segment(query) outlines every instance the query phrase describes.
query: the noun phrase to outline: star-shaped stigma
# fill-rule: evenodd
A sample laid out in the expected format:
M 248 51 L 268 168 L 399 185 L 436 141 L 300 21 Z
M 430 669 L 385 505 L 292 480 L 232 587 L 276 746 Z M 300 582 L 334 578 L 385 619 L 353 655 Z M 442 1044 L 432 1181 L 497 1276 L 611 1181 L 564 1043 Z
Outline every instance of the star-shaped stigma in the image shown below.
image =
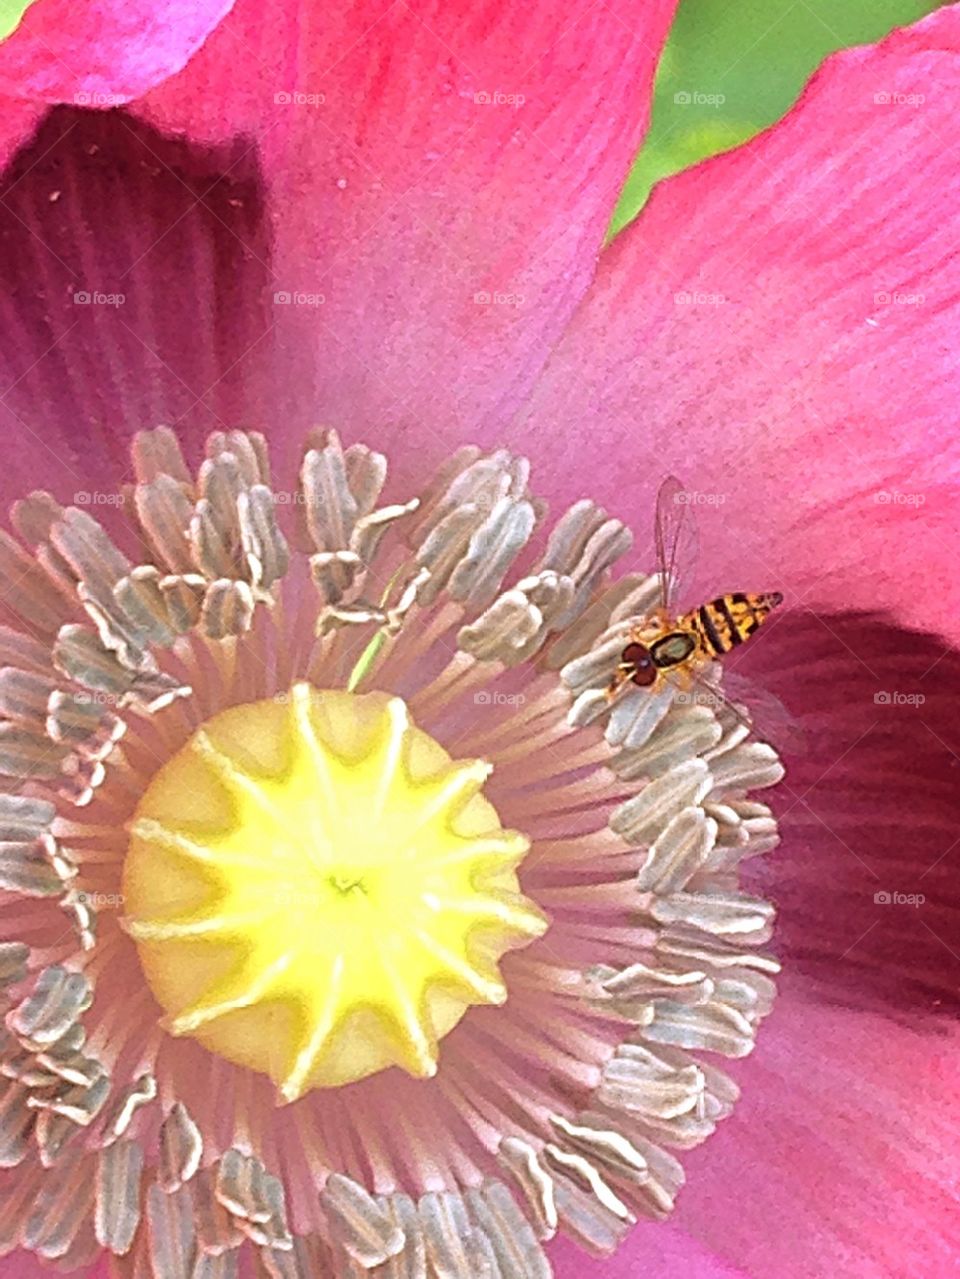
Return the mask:
M 440 1040 L 473 1004 L 501 1004 L 508 995 L 498 968 L 502 955 L 544 933 L 548 920 L 521 892 L 515 870 L 530 846 L 523 834 L 502 830 L 495 808 L 480 794 L 491 767 L 480 759 L 455 761 L 436 741 L 414 725 L 401 698 L 323 690 L 298 682 L 287 697 L 233 707 L 205 723 L 155 778 L 137 806 L 124 873 L 125 922 L 172 1035 L 192 1035 L 215 1053 L 269 1075 L 289 1102 L 313 1087 L 347 1083 L 394 1064 L 419 1077 L 436 1073 Z

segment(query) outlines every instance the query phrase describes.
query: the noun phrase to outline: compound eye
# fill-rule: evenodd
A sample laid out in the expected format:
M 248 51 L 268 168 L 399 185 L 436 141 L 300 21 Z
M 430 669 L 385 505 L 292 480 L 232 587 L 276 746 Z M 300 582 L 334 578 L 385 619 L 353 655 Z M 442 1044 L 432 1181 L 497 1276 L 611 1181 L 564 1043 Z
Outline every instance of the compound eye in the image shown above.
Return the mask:
M 657 675 L 657 670 L 652 661 L 648 657 L 643 665 L 638 665 L 632 677 L 632 682 L 639 687 L 647 687 L 651 685 L 655 682 Z
M 626 646 L 621 655 L 621 663 L 628 668 L 632 668 L 631 679 L 634 684 L 641 687 L 647 687 L 655 681 L 657 672 L 649 651 L 644 645 L 634 642 Z
M 635 666 L 640 666 L 651 661 L 649 650 L 642 644 L 636 642 L 632 642 L 626 646 L 621 655 L 621 661 L 624 665 Z

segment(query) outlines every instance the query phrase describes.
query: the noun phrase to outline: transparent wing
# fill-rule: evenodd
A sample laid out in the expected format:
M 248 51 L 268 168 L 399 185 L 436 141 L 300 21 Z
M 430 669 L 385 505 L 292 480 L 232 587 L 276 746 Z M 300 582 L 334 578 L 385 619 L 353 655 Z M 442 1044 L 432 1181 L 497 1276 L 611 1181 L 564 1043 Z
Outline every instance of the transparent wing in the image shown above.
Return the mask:
M 771 743 L 781 754 L 797 757 L 808 753 L 804 731 L 796 718 L 776 696 L 749 677 L 723 668 L 722 688 L 717 679 L 706 672 L 689 672 L 693 687 L 678 696 L 709 707 L 717 714 L 725 711 L 734 719 L 748 728 L 756 738 Z
M 697 560 L 698 538 L 694 508 L 688 492 L 675 476 L 668 476 L 661 484 L 657 498 L 655 520 L 655 545 L 660 586 L 661 606 L 665 614 L 671 617 L 675 614 L 674 604 L 683 594 L 683 587 L 692 574 Z

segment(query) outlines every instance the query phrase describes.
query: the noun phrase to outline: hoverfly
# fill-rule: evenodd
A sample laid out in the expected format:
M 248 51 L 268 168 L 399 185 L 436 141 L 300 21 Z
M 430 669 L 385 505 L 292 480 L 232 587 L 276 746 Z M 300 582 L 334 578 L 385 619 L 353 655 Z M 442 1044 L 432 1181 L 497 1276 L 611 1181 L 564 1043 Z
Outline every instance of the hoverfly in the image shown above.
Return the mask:
M 681 689 L 700 682 L 699 675 L 711 662 L 746 642 L 784 598 L 779 592 L 725 594 L 677 617 L 671 605 L 681 587 L 681 574 L 691 569 L 696 558 L 697 536 L 693 512 L 681 483 L 671 475 L 660 486 L 656 503 L 655 536 L 660 603 L 651 616 L 629 630 L 615 673 L 606 691 L 612 701 L 628 683 L 655 691 L 666 681 Z M 740 721 L 744 717 L 714 688 L 706 686 L 707 697 L 721 700 Z

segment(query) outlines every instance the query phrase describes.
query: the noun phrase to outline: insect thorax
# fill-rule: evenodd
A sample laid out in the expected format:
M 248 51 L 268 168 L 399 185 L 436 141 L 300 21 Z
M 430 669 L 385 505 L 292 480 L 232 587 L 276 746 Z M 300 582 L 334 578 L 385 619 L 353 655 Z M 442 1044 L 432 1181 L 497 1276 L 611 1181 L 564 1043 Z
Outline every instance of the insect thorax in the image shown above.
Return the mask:
M 674 631 L 663 636 L 650 645 L 650 655 L 656 667 L 665 668 L 679 665 L 688 660 L 697 648 L 697 641 L 694 635 L 685 631 Z

